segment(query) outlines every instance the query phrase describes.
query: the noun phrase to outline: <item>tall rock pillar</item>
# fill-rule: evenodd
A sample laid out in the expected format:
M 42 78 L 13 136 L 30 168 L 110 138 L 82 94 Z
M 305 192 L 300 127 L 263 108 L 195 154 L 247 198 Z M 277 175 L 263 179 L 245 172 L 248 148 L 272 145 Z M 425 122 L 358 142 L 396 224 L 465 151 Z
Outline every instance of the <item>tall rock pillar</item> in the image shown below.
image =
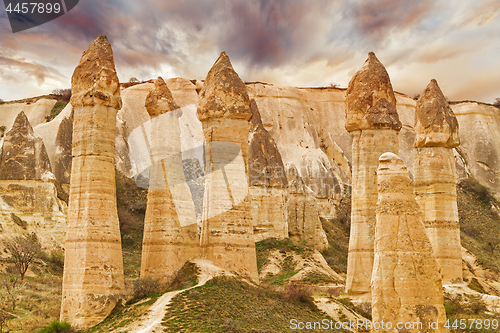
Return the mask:
M 449 332 L 444 326 L 446 322 L 446 315 L 443 303 L 442 283 L 438 265 L 422 221 L 422 215 L 413 193 L 413 187 L 406 168 L 402 160 L 394 154 L 386 153 L 381 156 L 377 174 L 378 178 L 378 199 L 376 211 L 375 252 L 373 274 L 371 282 L 372 300 L 372 322 L 374 326 L 372 332 L 403 332 L 407 333 L 428 332 Z
M 206 144 L 205 155 L 205 185 L 201 242 L 203 252 L 205 257 L 221 267 L 249 277 L 258 282 L 258 277 L 252 218 L 251 214 L 247 171 L 248 157 L 249 121 L 251 117 L 250 102 L 245 85 L 234 70 L 226 54 L 222 53 L 207 75 L 204 85 L 200 93 L 200 99 L 198 109 L 198 117 L 202 123 Z
M 118 295 L 124 292 L 123 264 L 120 233 L 116 204 L 115 173 L 114 169 L 116 113 L 122 106 L 118 79 L 115 69 L 112 50 L 106 36 L 100 35 L 84 53 L 72 77 L 72 94 L 71 101 L 74 111 L 72 162 L 65 255 L 61 312 L 61 320 L 67 320 L 76 328 L 83 329 L 93 326 L 104 320 L 116 304 Z
M 457 203 L 456 180 L 455 160 L 452 149 L 459 145 L 458 126 L 458 121 L 435 80 L 432 80 L 426 88 L 417 103 L 415 117 L 415 129 L 416 137 L 415 141 L 414 170 L 415 193 L 419 204 L 424 214 L 424 224 L 439 264 L 444 283 L 462 283 L 462 266 L 460 232 Z
M 160 76 L 155 83 L 155 87 L 146 98 L 145 106 L 151 118 L 151 160 L 150 175 L 147 206 L 145 219 L 141 271 L 141 277 L 153 277 L 159 279 L 161 283 L 168 283 L 185 262 L 197 256 L 200 249 L 195 210 L 190 190 L 185 179 L 182 161 L 179 119 L 183 112 L 174 101 L 171 93 L 163 80 Z
M 362 298 L 369 298 L 370 292 L 370 285 L 373 263 L 373 245 L 376 216 L 375 206 L 377 201 L 377 176 L 376 172 L 380 155 L 386 152 L 398 153 L 398 135 L 401 125 L 396 109 L 396 101 L 388 73 L 372 51 L 363 66 L 351 80 L 348 86 L 346 97 L 346 128 L 353 140 L 352 145 L 352 199 L 351 222 L 346 287 L 346 291 L 350 296 Z

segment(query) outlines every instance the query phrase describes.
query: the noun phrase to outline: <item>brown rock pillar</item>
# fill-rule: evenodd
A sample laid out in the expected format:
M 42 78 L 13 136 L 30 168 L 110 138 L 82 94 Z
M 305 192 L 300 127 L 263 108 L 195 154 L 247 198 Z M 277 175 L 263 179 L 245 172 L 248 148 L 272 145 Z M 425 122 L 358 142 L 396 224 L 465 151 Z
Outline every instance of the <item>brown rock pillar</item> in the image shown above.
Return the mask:
M 460 232 L 457 203 L 455 160 L 452 149 L 459 145 L 458 126 L 458 121 L 435 80 L 432 80 L 426 88 L 417 103 L 415 117 L 415 138 L 414 172 L 415 194 L 424 216 L 424 223 L 441 271 L 444 283 L 462 283 L 462 266 Z
M 124 288 L 123 264 L 119 223 L 116 206 L 115 171 L 114 166 L 116 114 L 121 107 L 121 102 L 118 78 L 116 74 L 111 47 L 105 35 L 100 35 L 84 53 L 72 77 L 72 93 L 71 101 L 74 111 L 72 163 L 65 256 L 61 312 L 61 320 L 67 320 L 77 329 L 84 329 L 98 324 L 111 312 Z
M 168 283 L 185 262 L 200 254 L 199 238 L 194 205 L 189 188 L 185 179 L 182 161 L 179 119 L 183 112 L 174 101 L 171 93 L 163 80 L 160 76 L 155 83 L 155 87 L 146 98 L 145 106 L 151 118 L 151 161 L 147 208 L 145 218 L 141 271 L 141 277 L 153 277 L 159 279 L 161 283 Z
M 244 84 L 234 70 L 227 55 L 223 52 L 208 73 L 200 94 L 200 100 L 198 108 L 198 117 L 202 123 L 205 139 L 207 145 L 204 152 L 205 160 L 205 185 L 201 244 L 204 256 L 213 261 L 215 265 L 247 276 L 258 282 L 258 277 L 252 218 L 250 208 L 250 200 L 248 192 L 248 178 L 247 174 L 248 152 L 249 122 L 252 115 L 250 109 L 250 101 Z
M 385 153 L 380 158 L 377 174 L 378 178 L 378 198 L 376 213 L 375 251 L 372 280 L 371 279 L 373 332 L 448 332 L 443 326 L 446 322 L 441 279 L 437 262 L 422 222 L 422 215 L 413 193 L 413 187 L 406 168 L 402 160 L 393 153 Z
M 398 152 L 398 135 L 401 125 L 396 109 L 396 101 L 388 73 L 372 51 L 364 65 L 351 80 L 348 87 L 346 97 L 346 128 L 353 140 L 352 145 L 352 201 L 351 222 L 346 287 L 346 292 L 351 296 L 370 298 L 370 285 L 373 263 L 373 243 L 376 217 L 375 206 L 377 199 L 377 177 L 376 172 L 380 155 L 386 152 Z

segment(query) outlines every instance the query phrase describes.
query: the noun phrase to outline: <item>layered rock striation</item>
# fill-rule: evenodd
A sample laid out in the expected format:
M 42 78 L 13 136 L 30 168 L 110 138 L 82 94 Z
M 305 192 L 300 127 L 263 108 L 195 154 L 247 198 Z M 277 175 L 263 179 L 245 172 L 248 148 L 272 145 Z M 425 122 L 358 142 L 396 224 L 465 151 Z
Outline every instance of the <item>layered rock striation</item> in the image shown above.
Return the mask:
M 114 167 L 116 114 L 121 105 L 120 90 L 111 47 L 105 35 L 100 35 L 84 53 L 72 77 L 72 93 L 71 102 L 74 111 L 71 179 L 69 201 L 61 312 L 61 320 L 67 320 L 76 328 L 83 329 L 93 326 L 105 319 L 117 303 L 120 294 L 124 292 L 123 264 L 120 233 L 116 204 L 115 171 Z
M 201 244 L 204 256 L 213 261 L 216 265 L 258 281 L 255 246 L 247 177 L 249 121 L 252 116 L 250 108 L 250 101 L 244 84 L 234 70 L 226 54 L 222 53 L 208 73 L 203 87 L 200 92 L 200 99 L 198 109 L 198 117 L 202 123 L 206 146 L 204 153 L 205 165 L 205 184 Z
M 169 283 L 184 263 L 200 254 L 200 247 L 196 217 L 192 196 L 184 175 L 181 150 L 179 118 L 182 114 L 182 110 L 175 102 L 170 91 L 160 76 L 155 83 L 155 87 L 146 98 L 145 106 L 151 118 L 151 165 L 149 173 L 149 181 L 148 200 L 145 219 L 141 271 L 141 278 L 152 277 L 158 279 L 162 284 Z
M 372 323 L 378 323 L 371 332 L 449 332 L 444 326 L 446 318 L 441 278 L 438 265 L 430 242 L 422 222 L 422 216 L 413 192 L 413 187 L 406 168 L 403 162 L 397 155 L 390 153 L 385 153 L 380 158 L 377 174 L 378 178 L 378 197 L 376 217 L 375 246 L 375 255 L 371 282 L 372 302 Z M 397 327 L 398 323 L 403 323 L 402 327 Z M 404 323 L 411 323 L 405 328 Z M 384 328 L 380 327 L 383 322 Z
M 51 165 L 42 138 L 36 136 L 30 123 L 24 112 L 19 112 L 10 130 L 5 134 L 0 152 L 0 240 L 4 235 L 19 235 L 28 232 L 35 232 L 40 240 L 44 250 L 51 251 L 55 247 L 63 246 L 66 226 L 66 204 L 58 199 L 58 187 L 51 169 Z M 0 241 L 0 247 L 4 244 Z
M 346 94 L 346 123 L 345 127 L 352 137 L 352 196 L 351 225 L 348 260 L 346 287 L 346 291 L 349 295 L 357 297 L 368 297 L 370 293 L 370 285 L 373 263 L 373 246 L 376 216 L 375 205 L 377 201 L 377 176 L 376 172 L 380 155 L 386 152 L 398 153 L 398 136 L 401 126 L 396 108 L 396 101 L 388 73 L 372 51 L 363 66 L 350 81 Z
M 415 153 L 413 163 L 415 191 L 418 203 L 424 215 L 424 223 L 441 271 L 444 283 L 458 283 L 462 281 L 462 265 L 460 232 L 457 203 L 455 157 L 452 149 L 459 146 L 458 127 L 458 122 L 446 99 L 435 80 L 432 80 L 426 88 L 417 103 L 415 117 Z

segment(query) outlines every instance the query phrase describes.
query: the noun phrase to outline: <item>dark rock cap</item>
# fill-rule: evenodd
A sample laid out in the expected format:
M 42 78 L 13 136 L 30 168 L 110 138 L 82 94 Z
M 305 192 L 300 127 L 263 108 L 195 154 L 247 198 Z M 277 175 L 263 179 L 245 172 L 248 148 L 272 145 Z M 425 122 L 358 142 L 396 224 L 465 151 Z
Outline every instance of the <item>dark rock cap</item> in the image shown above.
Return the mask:
M 452 148 L 456 147 L 460 144 L 458 133 L 458 122 L 450 106 L 440 88 L 436 80 L 432 79 L 422 94 L 417 102 L 415 116 L 415 134 L 416 134 L 414 146 L 418 148 L 425 147 L 443 147 Z
M 24 112 L 20 112 L 16 118 L 12 128 L 5 134 L 4 141 L 0 154 L 0 179 L 5 180 L 41 180 L 44 174 L 51 172 L 51 166 L 45 146 L 41 138 L 35 135 L 27 117 Z
M 223 52 L 208 73 L 202 89 L 200 92 L 200 97 L 198 109 L 198 116 L 201 121 L 211 118 L 223 118 L 242 119 L 249 120 L 252 115 L 250 109 L 250 100 L 245 85 L 233 68 L 228 56 Z
M 181 111 L 179 107 L 174 100 L 171 92 L 162 78 L 159 76 L 155 82 L 155 87 L 148 95 L 145 102 L 145 106 L 151 118 L 155 117 L 168 112 L 172 111 L 177 110 Z
M 349 83 L 346 94 L 346 123 L 345 127 L 348 132 L 365 129 L 384 128 L 391 128 L 396 130 L 400 130 L 401 126 L 396 110 L 396 99 L 392 87 L 389 76 L 385 68 L 382 64 L 376 57 L 374 53 L 370 52 L 368 58 L 361 69 L 355 75 Z M 384 98 L 386 102 L 377 103 Z M 371 114 L 368 119 L 366 120 L 367 114 Z M 393 107 L 388 107 L 391 103 Z M 383 113 L 388 111 L 388 115 Z
M 70 101 L 73 107 L 80 106 L 88 106 L 101 105 L 120 109 L 122 105 L 120 94 L 120 84 L 116 73 L 112 49 L 105 35 L 100 35 L 97 39 L 93 41 L 83 55 L 72 76 L 72 96 Z

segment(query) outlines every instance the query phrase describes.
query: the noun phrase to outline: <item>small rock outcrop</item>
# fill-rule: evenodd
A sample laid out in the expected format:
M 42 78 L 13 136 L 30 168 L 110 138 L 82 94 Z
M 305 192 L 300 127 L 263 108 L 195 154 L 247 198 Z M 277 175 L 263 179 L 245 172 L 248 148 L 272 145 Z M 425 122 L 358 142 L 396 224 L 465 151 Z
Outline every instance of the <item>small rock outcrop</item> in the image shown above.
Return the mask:
M 396 111 L 396 101 L 388 73 L 372 51 L 363 66 L 350 81 L 346 94 L 346 129 L 352 137 L 352 200 L 351 223 L 346 286 L 346 291 L 350 296 L 362 298 L 369 298 L 371 277 L 373 264 L 373 244 L 376 216 L 375 205 L 377 201 L 377 177 L 376 172 L 380 155 L 386 152 L 398 152 L 398 134 L 402 126 Z
M 413 187 L 406 168 L 403 162 L 396 154 L 386 153 L 380 157 L 377 174 L 378 178 L 378 195 L 375 237 L 375 254 L 371 284 L 372 298 L 372 322 L 380 324 L 371 332 L 449 332 L 444 326 L 446 318 L 441 278 L 438 265 L 424 227 L 421 213 L 413 192 Z M 397 323 L 410 323 L 411 327 L 397 327 Z M 384 322 L 384 329 L 379 325 Z
M 61 320 L 66 320 L 78 329 L 85 329 L 95 325 L 104 320 L 118 302 L 119 295 L 124 292 L 123 264 L 119 223 L 116 204 L 115 171 L 114 165 L 116 114 L 121 105 L 119 83 L 115 68 L 111 46 L 105 36 L 101 34 L 84 53 L 72 77 L 72 94 L 71 101 L 74 113 L 72 163 L 65 256 L 61 312 Z
M 458 283 L 462 281 L 462 265 L 460 231 L 457 203 L 456 178 L 456 166 L 453 149 L 459 145 L 458 130 L 458 122 L 446 99 L 435 80 L 432 80 L 426 88 L 417 103 L 415 117 L 415 153 L 413 162 L 415 193 L 419 204 L 424 215 L 424 223 L 441 271 L 444 283 Z
M 284 238 L 288 236 L 288 230 L 286 220 L 286 192 L 287 182 L 285 168 L 279 151 L 274 140 L 264 127 L 261 118 L 256 102 L 252 98 L 250 106 L 252 116 L 250 123 L 249 156 L 248 174 L 250 186 L 249 190 L 251 197 L 251 209 L 255 239 L 257 241 L 272 237 L 280 239 Z
M 12 127 L 5 135 L 0 155 L 0 180 L 41 180 L 43 176 L 51 173 L 51 165 L 42 139 L 34 134 L 33 129 L 29 121 L 24 112 L 20 112 L 16 118 Z
M 207 75 L 204 85 L 200 92 L 200 100 L 197 112 L 202 125 L 206 144 L 205 153 L 205 184 L 201 241 L 202 251 L 204 256 L 218 266 L 248 276 L 254 281 L 258 281 L 258 277 L 254 236 L 247 177 L 249 122 L 252 116 L 250 108 L 250 101 L 244 84 L 234 70 L 226 54 L 222 53 Z
M 150 92 L 146 99 L 145 106 L 151 118 L 151 165 L 149 173 L 149 181 L 148 200 L 144 225 L 144 231 L 141 272 L 141 278 L 150 277 L 156 278 L 163 284 L 169 283 L 184 263 L 200 254 L 198 231 L 195 209 L 189 188 L 185 178 L 182 161 L 179 120 L 182 111 L 175 102 L 170 91 L 161 77 L 156 80 L 154 89 Z

